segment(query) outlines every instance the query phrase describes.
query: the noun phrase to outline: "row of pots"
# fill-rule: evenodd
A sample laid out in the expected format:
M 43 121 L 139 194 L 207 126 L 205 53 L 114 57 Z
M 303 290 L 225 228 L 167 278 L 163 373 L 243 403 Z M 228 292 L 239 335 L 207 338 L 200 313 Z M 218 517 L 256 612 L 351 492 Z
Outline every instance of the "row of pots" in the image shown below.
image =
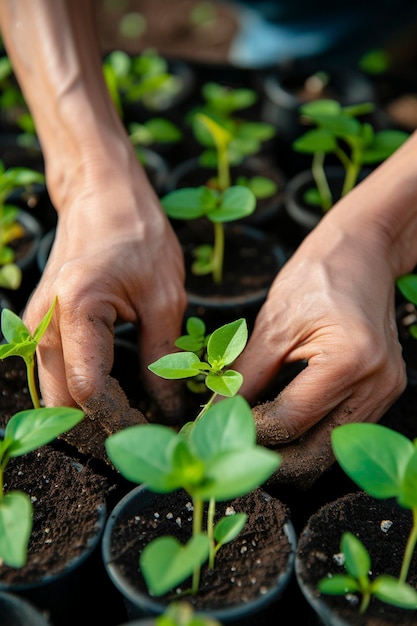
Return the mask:
M 82 499 L 90 502 L 88 514 L 93 530 L 91 539 L 79 541 L 80 522 L 73 517 L 73 505 L 68 492 L 66 516 L 71 519 L 72 528 L 71 537 L 88 549 L 68 567 L 61 561 L 57 573 L 57 579 L 63 575 L 69 583 L 69 571 L 74 572 L 77 585 L 65 596 L 60 596 L 58 580 L 51 577 L 49 567 L 46 580 L 37 574 L 31 583 L 6 583 L 6 566 L 0 566 L 0 591 L 14 607 L 15 597 L 28 600 L 40 610 L 42 617 L 53 626 L 65 626 L 70 623 L 87 624 L 88 620 L 99 621 L 107 626 L 117 626 L 127 619 L 133 624 L 142 616 L 155 616 L 163 611 L 166 604 L 154 601 L 139 584 L 141 578 L 137 570 L 139 531 L 144 515 L 144 508 L 151 512 L 154 533 L 159 525 L 156 519 L 169 523 L 171 510 L 164 516 L 160 514 L 161 496 L 152 494 L 143 487 L 131 489 L 131 484 L 124 480 L 110 467 L 80 455 L 60 439 L 43 452 L 33 455 L 34 465 L 41 465 L 44 484 L 58 483 L 58 475 L 54 469 L 51 478 L 46 477 L 46 458 L 51 462 L 56 459 L 64 474 L 73 475 L 72 483 L 77 486 L 80 475 L 85 476 L 86 483 L 99 484 L 100 499 L 97 508 L 91 505 L 91 496 L 86 496 L 87 484 L 83 488 Z M 306 601 L 324 624 L 360 624 L 356 607 L 350 605 L 343 597 L 335 602 L 348 612 L 343 619 L 330 617 L 332 602 L 319 596 L 316 587 L 318 577 L 328 575 L 339 550 L 338 542 L 342 528 L 355 530 L 357 520 L 364 520 L 357 512 L 353 496 L 345 496 L 341 513 L 335 511 L 336 504 L 330 504 L 317 511 L 318 498 L 313 505 L 315 512 L 309 520 L 302 502 L 297 502 L 298 524 L 292 522 L 293 508 L 282 503 L 280 488 L 257 491 L 263 500 L 261 519 L 256 519 L 257 533 L 263 523 L 267 505 L 282 508 L 281 526 L 279 531 L 264 530 L 270 540 L 281 536 L 285 546 L 278 554 L 274 552 L 275 566 L 282 565 L 282 569 L 273 568 L 272 578 L 275 585 L 274 589 L 263 588 L 252 601 L 246 600 L 243 607 L 234 601 L 228 603 L 216 593 L 220 606 L 203 605 L 203 610 L 225 623 L 232 622 L 250 625 L 268 623 L 287 608 L 287 592 L 301 589 Z M 269 214 L 262 226 L 248 223 L 237 227 L 239 238 L 254 231 L 256 240 L 262 239 L 261 246 L 264 254 L 267 240 L 274 245 L 274 263 L 270 277 L 246 305 L 242 299 L 234 300 L 224 314 L 224 322 L 242 315 L 255 315 L 267 292 L 270 282 L 299 241 L 318 221 L 296 226 L 291 222 L 290 230 L 292 239 L 281 244 L 280 237 L 271 234 L 271 224 L 278 225 L 280 236 L 285 231 L 280 227 L 285 218 L 291 219 L 294 213 L 289 202 L 293 197 L 292 186 L 283 179 L 278 212 L 273 216 Z M 29 408 L 29 399 L 24 387 L 24 376 L 19 363 L 13 362 L 12 372 L 2 375 L 3 421 L 7 420 L 15 410 L 11 402 L 20 397 L 23 405 L 16 410 Z M 38 267 L 34 267 L 34 254 L 30 259 L 32 275 L 12 306 L 18 311 L 23 307 L 45 264 L 54 235 L 53 226 L 47 221 L 46 236 L 37 254 Z M 383 509 L 366 499 L 366 517 L 368 521 L 371 508 L 379 508 L 378 517 L 371 527 L 381 527 L 381 521 L 389 519 L 394 522 L 393 527 L 407 525 L 397 507 Z M 199 299 L 190 287 L 189 292 L 190 312 L 198 314 L 207 309 L 213 310 L 217 327 L 220 320 L 219 300 Z M 247 543 L 236 543 L 241 568 L 249 571 L 252 579 L 260 578 L 254 565 L 249 565 L 246 556 L 252 547 L 253 536 L 244 534 L 241 539 Z M 400 612 L 400 617 L 377 604 L 377 610 L 388 617 L 388 623 L 414 624 L 415 612 Z M 50 512 L 44 515 L 39 512 L 41 544 L 51 545 Z M 122 541 L 122 549 L 118 548 L 113 533 L 116 524 L 129 527 L 129 538 Z M 319 539 L 319 547 L 312 548 L 309 543 L 318 533 L 318 517 L 324 516 L 324 539 Z M 20 485 L 24 474 L 33 472 L 27 462 L 16 473 L 15 479 Z M 95 602 L 104 596 L 107 601 L 99 616 L 95 617 Z M 123 564 L 124 549 L 133 545 L 135 549 L 127 565 Z M 93 600 L 89 599 L 87 591 L 92 579 L 96 587 Z M 180 527 L 175 513 L 169 525 L 173 532 Z M 343 493 L 354 489 L 341 481 L 337 490 Z M 315 498 L 323 484 L 319 482 L 310 497 Z M 382 542 L 385 553 L 390 552 L 392 543 Z M 240 572 L 235 572 L 235 586 L 240 588 Z M 16 383 L 15 389 L 6 392 L 6 379 L 8 384 Z M 306 609 L 304 619 L 314 621 L 314 617 Z M 319 574 L 312 573 L 312 566 L 321 565 Z M 164 172 L 164 185 L 173 178 Z M 36 247 L 40 241 L 40 231 L 36 229 Z M 134 571 L 134 584 L 126 573 Z M 295 592 L 296 601 L 300 606 L 303 600 Z M 304 496 L 297 494 L 294 499 L 304 501 Z M 181 494 L 176 494 L 177 503 L 182 500 Z M 330 528 L 336 532 L 330 541 Z M 35 547 L 30 559 L 36 559 Z M 395 574 L 395 565 L 393 561 L 390 566 Z M 44 213 L 49 215 L 49 204 Z M 176 223 L 179 236 L 182 231 Z M 382 535 L 391 540 L 391 534 Z M 57 548 L 60 557 L 63 549 Z M 184 512 L 180 519 L 187 519 Z M 149 537 L 148 529 L 144 536 Z
M 5 485 L 6 489 L 42 483 L 29 489 L 35 507 L 34 528 L 27 569 L 17 571 L 0 564 L 0 602 L 15 603 L 20 599 L 26 612 L 35 607 L 49 626 L 66 626 L 73 623 L 88 624 L 92 620 L 111 626 L 133 623 L 146 617 L 154 619 L 165 610 L 173 597 L 168 595 L 160 599 L 149 595 L 138 567 L 138 555 L 146 544 L 160 533 L 175 536 L 182 542 L 189 535 L 190 514 L 189 501 L 185 492 L 174 492 L 173 497 L 152 493 L 142 485 L 134 488 L 111 468 L 97 464 L 91 459 L 78 459 L 74 450 L 58 439 L 24 461 L 16 461 L 14 470 Z M 369 625 L 375 623 L 412 625 L 416 623 L 416 612 L 389 606 L 374 599 L 365 615 L 358 615 L 358 596 L 350 594 L 338 598 L 319 594 L 317 583 L 322 578 L 344 570 L 340 556 L 340 536 L 348 530 L 356 534 L 368 548 L 372 557 L 372 578 L 384 573 L 398 575 L 401 558 L 412 521 L 411 513 L 392 501 L 379 501 L 365 494 L 350 483 L 336 465 L 309 493 L 292 493 L 290 498 L 278 487 L 257 489 L 249 496 L 220 504 L 250 513 L 247 527 L 217 561 L 215 576 L 207 572 L 203 582 L 203 594 L 191 600 L 197 612 L 219 619 L 220 623 L 265 624 L 287 612 L 307 624 L 319 622 L 328 626 Z M 28 406 L 28 397 L 21 393 L 22 365 L 14 362 L 14 370 L 5 377 L 9 384 L 15 380 L 17 392 L 4 393 L 6 414 L 19 394 L 23 407 Z M 407 405 L 400 405 L 382 419 L 386 425 L 399 427 L 397 415 L 407 413 Z M 77 548 L 78 555 L 65 562 L 65 544 L 67 540 Z M 408 400 L 410 417 L 415 418 L 415 389 L 411 388 Z M 414 556 L 408 581 L 413 585 L 417 579 L 417 560 Z M 53 503 L 54 491 L 61 491 L 62 511 Z M 238 592 L 238 599 L 227 600 L 229 587 Z M 50 562 L 38 563 L 44 549 L 49 553 Z M 22 626 L 28 622 L 16 621 L 4 622 L 6 626 Z M 90 526 L 89 535 L 81 534 L 85 520 Z M 228 572 L 226 582 L 222 581 L 223 563 Z M 326 490 L 326 481 L 331 482 L 334 493 Z M 214 605 L 210 593 L 214 588 Z

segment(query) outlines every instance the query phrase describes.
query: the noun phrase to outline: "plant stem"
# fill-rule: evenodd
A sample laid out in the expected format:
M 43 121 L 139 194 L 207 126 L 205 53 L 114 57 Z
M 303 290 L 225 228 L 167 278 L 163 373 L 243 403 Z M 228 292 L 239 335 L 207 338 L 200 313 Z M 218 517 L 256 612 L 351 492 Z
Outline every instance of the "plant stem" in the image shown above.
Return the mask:
M 210 549 L 209 562 L 209 568 L 214 570 L 215 549 L 214 534 L 214 518 L 216 507 L 216 501 L 214 498 L 210 498 L 207 515 L 207 534 L 210 540 L 211 545 Z
M 359 611 L 360 614 L 364 614 L 366 610 L 367 609 L 371 598 L 371 594 L 367 591 L 362 591 L 362 597 L 360 606 Z
M 212 260 L 213 274 L 213 279 L 216 284 L 221 283 L 222 279 L 223 266 L 224 254 L 224 228 L 223 223 L 219 222 L 213 222 L 214 226 L 214 243 Z
M 26 361 L 27 376 L 29 391 L 32 402 L 35 409 L 40 408 L 40 402 L 37 390 L 37 387 L 35 377 L 35 369 L 34 358 L 32 357 Z
M 227 144 L 219 146 L 218 144 L 217 149 L 218 171 L 218 182 L 220 190 L 223 191 L 230 187 L 230 173 L 228 159 L 227 148 Z
M 215 391 L 205 405 L 203 405 L 201 410 L 197 416 L 194 421 L 195 422 L 202 417 L 205 413 L 212 405 L 214 401 L 214 400 L 218 394 Z
M 202 532 L 203 508 L 203 501 L 199 498 L 195 497 L 193 500 L 193 512 L 192 531 L 193 537 Z M 201 567 L 200 566 L 193 571 L 192 580 L 192 586 L 191 590 L 192 594 L 197 594 L 199 586 L 200 578 Z
M 323 211 L 326 212 L 332 207 L 333 201 L 332 195 L 328 184 L 324 169 L 324 160 L 325 154 L 322 152 L 318 152 L 313 156 L 312 169 L 312 173 L 321 199 Z
M 406 582 L 411 561 L 415 548 L 417 540 L 417 508 L 412 508 L 413 521 L 413 525 L 410 532 L 407 542 L 400 574 L 399 580 L 402 582 Z
M 343 198 L 349 191 L 353 189 L 356 184 L 359 175 L 361 159 L 361 151 L 359 150 L 353 145 L 352 148 L 352 155 L 351 159 L 346 161 L 348 162 L 345 165 L 346 174 L 341 195 Z

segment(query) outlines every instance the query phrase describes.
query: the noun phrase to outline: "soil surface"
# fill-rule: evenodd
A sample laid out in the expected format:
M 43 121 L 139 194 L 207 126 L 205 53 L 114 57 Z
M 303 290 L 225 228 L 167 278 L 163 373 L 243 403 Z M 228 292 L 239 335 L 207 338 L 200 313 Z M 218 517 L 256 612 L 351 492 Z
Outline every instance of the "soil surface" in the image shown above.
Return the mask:
M 217 554 L 214 572 L 203 565 L 199 592 L 194 596 L 186 596 L 197 610 L 220 610 L 252 601 L 266 593 L 277 576 L 287 568 L 291 552 L 291 546 L 283 526 L 288 520 L 289 511 L 283 503 L 259 489 L 248 495 L 231 501 L 217 503 L 217 518 L 224 515 L 229 506 L 236 512 L 242 511 L 248 513 L 248 519 L 240 535 L 232 542 L 223 546 Z M 138 555 L 151 540 L 163 535 L 173 535 L 184 545 L 190 538 L 192 513 L 190 497 L 183 491 L 157 496 L 157 501 L 141 510 L 138 505 L 135 514 L 131 513 L 116 529 L 111 541 L 113 560 L 119 571 L 139 591 L 147 595 L 146 585 L 138 569 Z M 152 600 L 165 604 L 172 600 L 172 593 Z M 189 588 L 189 580 L 175 590 L 176 594 Z M 252 623 L 261 624 L 260 617 L 258 613 Z

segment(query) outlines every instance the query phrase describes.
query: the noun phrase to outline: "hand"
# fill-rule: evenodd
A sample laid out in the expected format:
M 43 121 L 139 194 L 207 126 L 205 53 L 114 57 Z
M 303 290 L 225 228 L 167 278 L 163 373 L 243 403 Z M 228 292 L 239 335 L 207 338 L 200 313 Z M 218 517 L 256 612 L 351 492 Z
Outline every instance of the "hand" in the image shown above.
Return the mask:
M 394 305 L 394 279 L 388 247 L 377 228 L 365 228 L 359 221 L 354 232 L 339 226 L 335 212 L 334 216 L 328 215 L 305 240 L 276 277 L 266 302 L 259 313 L 247 347 L 234 366 L 243 374 L 244 382 L 241 392 L 252 404 L 285 364 L 305 360 L 308 364 L 282 391 L 274 400 L 254 408 L 259 442 L 272 447 L 282 446 L 283 462 L 278 472 L 279 480 L 293 482 L 311 482 L 333 462 L 330 445 L 330 431 L 337 424 L 350 421 L 377 421 L 403 390 L 406 383 L 405 367 L 397 334 Z
M 78 405 L 88 411 L 97 402 L 103 407 L 114 404 L 115 381 L 108 380 L 113 362 L 113 329 L 117 319 L 137 324 L 142 377 L 164 412 L 173 414 L 178 410 L 179 396 L 173 393 L 173 386 L 147 371 L 147 365 L 172 349 L 175 340 L 180 334 L 186 302 L 183 262 L 181 248 L 154 194 L 137 163 L 131 163 L 131 167 L 118 169 L 115 164 L 110 174 L 89 169 L 89 181 L 78 172 L 72 186 L 57 184 L 50 178 L 50 194 L 59 210 L 59 219 L 54 244 L 39 285 L 29 302 L 24 317 L 29 328 L 33 331 L 57 294 L 58 301 L 52 321 L 38 348 L 39 377 L 42 397 L 46 405 Z M 72 189 L 64 194 L 62 189 Z

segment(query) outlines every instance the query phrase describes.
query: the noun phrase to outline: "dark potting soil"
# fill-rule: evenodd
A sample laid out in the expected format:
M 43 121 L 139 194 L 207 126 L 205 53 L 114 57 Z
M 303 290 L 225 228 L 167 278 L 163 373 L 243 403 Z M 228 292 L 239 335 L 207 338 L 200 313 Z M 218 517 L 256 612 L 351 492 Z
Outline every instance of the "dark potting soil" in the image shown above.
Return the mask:
M 215 283 L 211 275 L 197 276 L 192 273 L 191 266 L 194 260 L 193 251 L 195 247 L 204 244 L 213 244 L 213 225 L 200 222 L 193 227 L 178 229 L 178 235 L 184 251 L 186 271 L 186 287 L 187 291 L 200 297 L 219 299 L 221 308 L 221 301 L 240 296 L 244 300 L 245 296 L 250 296 L 268 289 L 276 275 L 278 262 L 272 251 L 275 243 L 269 240 L 267 236 L 253 237 L 246 233 L 244 228 L 225 229 L 225 246 L 224 269 L 221 283 Z
M 0 579 L 3 584 L 19 584 L 29 581 L 38 581 L 47 572 L 50 576 L 62 570 L 64 564 L 69 562 L 79 555 L 93 536 L 99 519 L 99 506 L 105 504 L 109 487 L 104 478 L 96 474 L 87 466 L 82 466 L 60 452 L 45 446 L 24 456 L 11 459 L 6 469 L 4 485 L 5 491 L 20 490 L 28 494 L 33 502 L 33 529 L 30 541 L 27 564 L 19 570 L 0 564 Z
M 227 507 L 232 506 L 235 512 L 242 511 L 248 513 L 248 519 L 244 528 L 238 537 L 232 542 L 223 546 L 217 553 L 214 571 L 208 570 L 207 566 L 203 566 L 201 574 L 200 591 L 194 596 L 187 595 L 186 598 L 199 610 L 221 609 L 253 600 L 266 592 L 280 573 L 286 569 L 291 547 L 284 532 L 283 527 L 289 516 L 289 511 L 281 501 L 262 492 L 264 497 L 259 498 L 261 490 L 256 490 L 249 495 L 226 502 L 217 503 L 216 516 L 224 516 Z M 139 554 L 150 541 L 162 535 L 174 535 L 183 544 L 190 540 L 192 512 L 190 498 L 184 491 L 177 491 L 170 494 L 164 494 L 153 507 L 146 507 L 116 531 L 112 540 L 112 552 L 116 555 L 113 560 L 121 571 L 123 576 L 130 579 L 136 588 L 146 594 L 146 584 L 138 568 Z M 176 589 L 174 596 L 170 594 L 154 599 L 167 603 L 179 595 Z M 178 588 L 184 591 L 190 588 L 190 579 Z

